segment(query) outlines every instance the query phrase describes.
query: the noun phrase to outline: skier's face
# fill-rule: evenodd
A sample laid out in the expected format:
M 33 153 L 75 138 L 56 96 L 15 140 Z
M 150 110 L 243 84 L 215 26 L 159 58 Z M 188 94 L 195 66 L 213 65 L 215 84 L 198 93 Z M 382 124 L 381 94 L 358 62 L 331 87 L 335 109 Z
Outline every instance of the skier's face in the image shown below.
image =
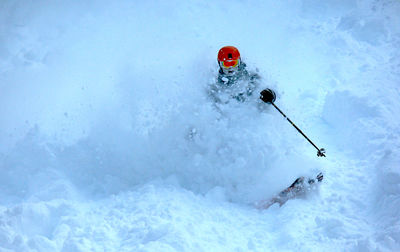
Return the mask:
M 238 69 L 236 68 L 222 68 L 223 73 L 230 76 L 236 74 L 236 73 Z
M 238 60 L 234 60 L 220 61 L 219 64 L 221 68 L 224 73 L 224 74 L 229 75 L 233 75 L 238 71 L 239 63 L 239 58 Z

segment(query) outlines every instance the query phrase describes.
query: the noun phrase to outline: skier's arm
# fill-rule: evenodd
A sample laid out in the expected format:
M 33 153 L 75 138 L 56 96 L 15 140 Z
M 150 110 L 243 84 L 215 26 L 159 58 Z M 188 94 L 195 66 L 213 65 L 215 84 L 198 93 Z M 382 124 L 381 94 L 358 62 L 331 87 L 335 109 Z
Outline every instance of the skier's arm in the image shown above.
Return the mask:
M 216 103 L 220 103 L 221 101 L 221 100 L 218 95 L 219 91 L 219 90 L 216 84 L 210 84 L 208 87 L 207 92 L 209 97 L 210 97 L 212 101 Z

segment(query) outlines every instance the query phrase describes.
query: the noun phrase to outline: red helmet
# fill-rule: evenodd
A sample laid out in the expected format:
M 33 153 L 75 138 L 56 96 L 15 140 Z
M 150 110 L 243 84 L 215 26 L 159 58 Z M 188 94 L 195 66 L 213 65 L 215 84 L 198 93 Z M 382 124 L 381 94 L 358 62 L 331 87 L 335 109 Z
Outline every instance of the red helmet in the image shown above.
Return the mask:
M 236 47 L 232 46 L 225 46 L 220 49 L 218 53 L 218 61 L 236 60 L 240 59 L 240 55 L 239 51 Z
M 232 74 L 233 73 L 237 70 L 240 63 L 240 55 L 239 51 L 236 47 L 232 46 L 225 46 L 220 49 L 218 53 L 218 62 L 221 68 L 224 72 L 228 74 L 228 73 Z

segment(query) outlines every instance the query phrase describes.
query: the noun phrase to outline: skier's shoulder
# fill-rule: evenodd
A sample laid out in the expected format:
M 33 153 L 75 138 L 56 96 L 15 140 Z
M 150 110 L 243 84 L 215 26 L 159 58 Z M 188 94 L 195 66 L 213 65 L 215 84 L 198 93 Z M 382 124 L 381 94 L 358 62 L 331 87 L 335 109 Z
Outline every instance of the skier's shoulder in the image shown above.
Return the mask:
M 261 79 L 261 77 L 259 73 L 257 72 L 259 72 L 258 68 L 254 69 L 249 69 L 247 68 L 247 64 L 244 62 L 242 62 L 239 68 L 240 71 L 251 80 L 257 80 Z

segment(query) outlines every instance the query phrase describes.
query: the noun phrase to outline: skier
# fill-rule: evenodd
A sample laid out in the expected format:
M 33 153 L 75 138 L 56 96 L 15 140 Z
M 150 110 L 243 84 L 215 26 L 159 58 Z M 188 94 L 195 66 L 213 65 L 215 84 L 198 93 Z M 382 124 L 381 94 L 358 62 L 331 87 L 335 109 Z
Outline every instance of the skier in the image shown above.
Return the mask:
M 217 58 L 219 67 L 218 77 L 216 82 L 212 84 L 209 92 L 211 96 L 216 103 L 229 103 L 232 99 L 242 102 L 247 101 L 258 87 L 261 77 L 256 73 L 249 73 L 246 68 L 246 64 L 242 60 L 238 49 L 233 46 L 224 46 L 219 50 Z M 306 192 L 312 189 L 317 184 L 314 182 L 320 182 L 324 179 L 322 173 L 319 173 L 316 178 L 311 178 L 299 177 L 287 188 L 281 192 L 275 197 L 269 200 L 256 203 L 256 207 L 260 209 L 266 209 L 278 202 L 281 207 L 287 200 L 306 194 Z M 260 92 L 260 99 L 265 103 L 274 105 L 276 98 L 275 92 L 271 89 L 267 88 Z M 324 148 L 318 151 L 318 156 L 324 156 L 323 152 Z
M 246 101 L 254 92 L 258 88 L 261 77 L 256 73 L 249 73 L 246 68 L 246 64 L 241 59 L 239 50 L 233 46 L 224 46 L 219 50 L 217 58 L 219 67 L 217 81 L 211 85 L 209 93 L 215 102 L 220 103 L 228 103 L 232 98 L 240 102 Z M 275 101 L 276 97 L 275 92 L 270 89 L 265 89 L 264 96 L 268 98 L 271 101 Z

